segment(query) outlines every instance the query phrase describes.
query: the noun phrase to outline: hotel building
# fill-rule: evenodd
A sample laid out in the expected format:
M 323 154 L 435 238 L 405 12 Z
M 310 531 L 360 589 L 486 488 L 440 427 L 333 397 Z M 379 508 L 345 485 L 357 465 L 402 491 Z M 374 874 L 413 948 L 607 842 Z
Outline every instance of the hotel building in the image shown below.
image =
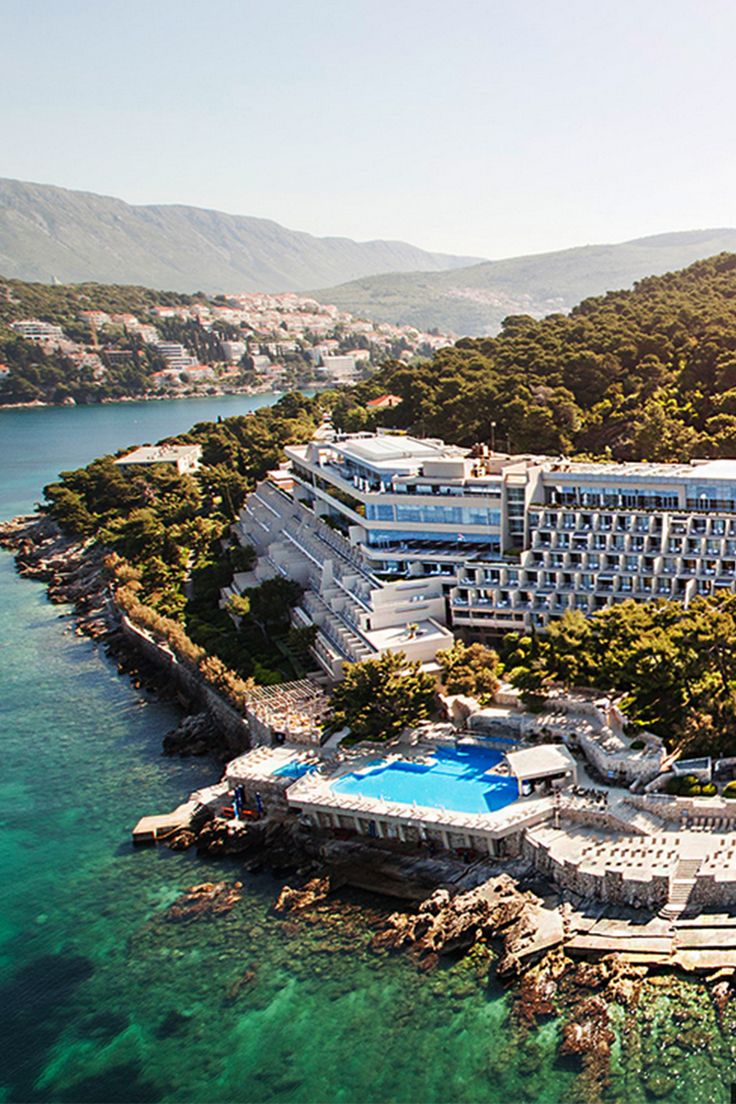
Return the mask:
M 271 557 L 270 572 L 294 573 L 284 552 L 284 526 L 319 539 L 310 572 L 295 573 L 314 592 L 304 602 L 315 607 L 318 598 L 363 641 L 342 658 L 363 658 L 375 651 L 406 649 L 407 642 L 380 640 L 380 631 L 414 622 L 414 648 L 425 662 L 432 648 L 447 647 L 454 632 L 473 637 L 544 627 L 567 609 L 579 609 L 587 615 L 622 599 L 672 598 L 687 604 L 694 596 L 736 587 L 736 460 L 694 461 L 685 464 L 589 463 L 540 456 L 491 454 L 484 445 L 469 451 L 434 440 L 383 434 L 357 434 L 287 448 L 292 484 L 290 494 L 262 487 L 250 498 L 241 518 L 241 536 Z M 270 509 L 289 515 L 279 521 L 259 504 L 258 495 L 270 495 Z M 325 541 L 340 549 L 342 556 L 324 554 Z M 264 531 L 255 515 L 269 515 Z M 321 625 L 306 609 L 307 621 Z M 333 641 L 341 635 L 333 624 Z

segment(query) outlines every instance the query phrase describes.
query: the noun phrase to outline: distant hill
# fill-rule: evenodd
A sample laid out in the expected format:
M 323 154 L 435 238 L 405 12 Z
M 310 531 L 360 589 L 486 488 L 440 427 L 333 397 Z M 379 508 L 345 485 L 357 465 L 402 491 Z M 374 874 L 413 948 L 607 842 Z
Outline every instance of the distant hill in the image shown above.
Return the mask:
M 423 330 L 433 327 L 463 335 L 496 334 L 504 317 L 514 314 L 530 314 L 538 318 L 556 311 L 566 311 L 583 298 L 630 285 L 646 276 L 663 274 L 722 252 L 736 251 L 736 229 L 727 228 L 662 234 L 613 245 L 596 245 L 477 264 L 444 272 L 418 272 L 372 276 L 313 292 L 316 298 L 336 305 L 357 315 L 388 322 L 412 324 Z
M 467 264 L 478 259 L 427 252 L 401 241 L 358 242 L 340 237 L 318 238 L 306 233 L 288 230 L 274 221 L 179 205 L 133 206 L 115 198 L 51 186 L 0 178 L 0 273 L 22 280 L 135 284 L 184 292 L 297 291 L 323 284 L 339 283 L 372 274 L 412 270 L 435 271 Z

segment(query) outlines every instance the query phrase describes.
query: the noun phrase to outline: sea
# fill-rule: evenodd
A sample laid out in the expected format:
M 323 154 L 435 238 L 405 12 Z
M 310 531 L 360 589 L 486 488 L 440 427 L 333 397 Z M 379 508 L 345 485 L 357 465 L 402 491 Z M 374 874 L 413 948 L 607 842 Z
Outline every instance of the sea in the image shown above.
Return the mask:
M 198 786 L 216 780 L 220 767 L 208 759 L 170 759 L 161 755 L 161 737 L 179 721 L 176 709 L 133 687 L 106 656 L 102 647 L 76 635 L 68 609 L 48 603 L 43 585 L 17 576 L 9 553 L 0 556 L 0 1100 L 28 1102 L 328 1102 L 336 1104 L 439 1102 L 546 1103 L 592 1099 L 578 1064 L 558 1057 L 561 1024 L 554 1016 L 522 1034 L 510 1016 L 512 996 L 493 981 L 482 956 L 448 961 L 425 977 L 406 956 L 378 957 L 369 951 L 369 938 L 390 903 L 359 894 L 343 894 L 312 913 L 283 920 L 271 910 L 283 881 L 267 873 L 245 873 L 235 860 L 200 859 L 193 854 L 131 847 L 130 830 L 141 815 L 170 810 Z M 245 412 L 278 397 L 265 395 L 0 411 L 0 517 L 29 512 L 59 471 L 82 465 L 97 455 L 185 430 L 198 421 Z M 722 1040 L 697 1054 L 670 1039 L 665 1045 L 652 1026 L 671 1023 L 664 990 L 631 1057 L 631 1040 L 614 1046 L 613 1076 L 601 1099 L 642 1104 L 651 1099 L 726 1104 L 731 1055 Z M 241 881 L 240 900 L 230 912 L 175 922 L 168 909 L 191 885 L 217 880 Z M 645 1043 L 654 1064 L 670 1054 L 667 1076 L 645 1086 Z

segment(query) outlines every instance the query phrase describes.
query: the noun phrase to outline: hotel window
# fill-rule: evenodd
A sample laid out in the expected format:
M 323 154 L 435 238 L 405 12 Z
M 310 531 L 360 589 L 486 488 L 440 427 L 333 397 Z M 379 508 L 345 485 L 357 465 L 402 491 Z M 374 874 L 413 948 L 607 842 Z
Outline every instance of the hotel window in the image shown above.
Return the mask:
M 726 529 L 726 523 L 724 519 L 713 519 L 711 522 L 711 533 L 715 536 L 721 536 L 725 535 Z
M 366 504 L 366 520 L 390 521 L 394 521 L 394 508 L 391 504 L 373 503 L 370 502 Z
M 607 537 L 602 534 L 595 534 L 593 538 L 593 548 L 597 550 L 604 550 L 607 546 Z

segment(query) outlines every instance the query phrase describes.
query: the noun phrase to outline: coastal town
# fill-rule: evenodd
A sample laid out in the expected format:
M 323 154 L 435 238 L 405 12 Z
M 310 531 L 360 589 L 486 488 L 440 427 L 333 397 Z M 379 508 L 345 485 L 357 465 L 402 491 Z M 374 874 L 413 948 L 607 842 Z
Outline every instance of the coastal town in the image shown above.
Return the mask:
M 11 307 L 5 329 L 7 363 L 0 363 L 0 406 L 35 399 L 20 390 L 9 352 L 13 350 L 12 338 L 33 347 L 40 357 L 61 358 L 69 375 L 75 374 L 87 384 L 86 402 L 105 397 L 109 387 L 124 369 L 134 368 L 141 373 L 141 384 L 135 392 L 115 397 L 161 398 L 287 390 L 293 387 L 349 385 L 366 378 L 386 358 L 408 363 L 418 357 L 425 357 L 452 341 L 452 335 L 422 332 L 411 326 L 367 321 L 305 296 L 294 294 L 249 294 L 199 298 L 186 305 L 152 305 L 145 313 L 119 312 L 79 306 L 66 330 L 63 325 L 45 318 L 11 318 L 14 299 L 11 283 L 0 284 L 5 293 L 4 307 Z M 75 402 L 72 395 L 61 401 Z

